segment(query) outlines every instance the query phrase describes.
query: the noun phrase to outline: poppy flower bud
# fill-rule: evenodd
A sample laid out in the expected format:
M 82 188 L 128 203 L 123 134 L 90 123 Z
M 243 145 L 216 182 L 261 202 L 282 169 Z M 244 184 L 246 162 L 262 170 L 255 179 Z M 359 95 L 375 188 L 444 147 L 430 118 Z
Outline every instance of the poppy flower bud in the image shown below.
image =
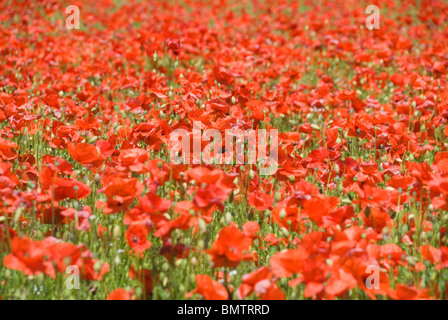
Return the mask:
M 96 274 L 98 274 L 100 272 L 101 268 L 101 263 L 102 262 L 98 261 L 94 264 L 93 268 Z
M 281 230 L 282 234 L 284 237 L 288 237 L 289 235 L 289 231 L 284 227 L 282 227 Z
M 236 98 L 233 96 L 232 95 L 231 102 L 233 104 L 237 103 L 236 102 Z
M 142 293 L 142 288 L 140 287 L 138 287 L 134 289 L 134 291 L 135 295 L 139 298 L 141 297 L 143 292 Z
M 415 257 L 411 256 L 406 257 L 405 259 L 410 265 L 414 266 L 416 263 L 417 262 Z
M 311 124 L 311 127 L 314 129 L 319 131 L 320 129 L 320 127 L 319 126 L 315 124 Z
M 277 202 L 281 200 L 281 193 L 279 192 L 275 192 L 274 200 Z
M 232 214 L 229 212 L 228 211 L 225 215 L 225 221 L 227 224 L 231 224 L 230 223 L 233 219 Z
M 200 232 L 202 233 L 206 233 L 207 229 L 206 222 L 201 218 L 200 220 L 199 218 L 198 227 Z
M 291 183 L 294 183 L 295 181 L 295 176 L 291 175 L 288 177 L 288 178 Z
M 179 265 L 180 267 L 184 268 L 186 267 L 188 263 L 187 259 L 183 258 L 182 259 L 178 259 L 179 262 L 180 260 Z
M 286 213 L 285 209 L 281 209 L 280 213 L 279 214 L 280 218 L 283 219 L 286 217 Z
M 252 170 L 250 170 L 249 175 L 249 176 L 252 181 L 255 177 L 255 172 Z
M 119 255 L 115 256 L 114 260 L 114 264 L 117 266 L 121 264 L 121 259 Z
M 121 229 L 119 225 L 114 225 L 112 233 L 114 239 L 119 238 L 121 234 Z
M 408 224 L 405 224 L 401 226 L 401 233 L 403 234 L 407 233 L 409 229 L 407 225 Z
M 16 211 L 14 215 L 14 219 L 13 219 L 15 224 L 17 224 L 19 222 L 20 218 L 22 215 L 23 209 L 22 204 Z
M 181 283 L 178 287 L 178 289 L 180 293 L 184 293 L 186 290 L 185 286 L 182 284 Z
M 334 169 L 336 174 L 339 174 L 340 172 L 340 168 L 338 164 L 335 164 L 335 165 Z

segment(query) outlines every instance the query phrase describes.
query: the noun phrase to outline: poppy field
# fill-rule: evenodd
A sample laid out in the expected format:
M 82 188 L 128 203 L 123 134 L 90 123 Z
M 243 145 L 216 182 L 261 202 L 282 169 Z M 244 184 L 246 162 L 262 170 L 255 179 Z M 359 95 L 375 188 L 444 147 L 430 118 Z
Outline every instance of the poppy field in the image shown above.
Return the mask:
M 448 2 L 441 0 L 317 0 L 127 0 L 29 0 L 0 0 L 0 255 L 0 299 L 7 300 L 203 300 L 383 300 L 422 299 L 441 300 L 448 299 Z M 266 163 L 251 157 L 249 150 L 259 152 L 264 148 L 275 169 L 266 171 Z M 378 27 L 368 28 L 368 5 L 379 7 Z M 234 146 L 226 144 L 234 137 L 227 132 L 239 129 Z M 183 143 L 181 148 L 177 133 L 183 133 Z

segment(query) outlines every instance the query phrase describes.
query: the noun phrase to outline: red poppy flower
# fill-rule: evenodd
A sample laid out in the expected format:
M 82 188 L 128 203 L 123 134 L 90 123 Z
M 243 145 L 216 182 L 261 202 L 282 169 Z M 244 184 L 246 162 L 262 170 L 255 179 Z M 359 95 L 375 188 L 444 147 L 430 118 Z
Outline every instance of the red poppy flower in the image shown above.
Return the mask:
M 390 289 L 389 294 L 390 297 L 396 300 L 417 300 L 424 299 L 427 297 L 428 291 L 429 289 L 424 290 L 420 290 L 414 287 L 412 287 L 402 284 L 397 284 L 396 286 L 396 290 Z
M 148 152 L 141 149 L 136 148 L 132 149 L 128 149 L 122 150 L 118 159 L 122 166 L 126 167 L 135 172 L 140 173 L 145 173 L 146 171 L 145 163 L 149 158 Z
M 70 154 L 74 160 L 83 165 L 96 167 L 100 165 L 103 160 L 101 156 L 101 152 L 99 148 L 93 145 L 86 143 L 82 143 L 76 144 L 68 143 L 67 149 Z
M 80 210 L 76 210 L 73 208 L 69 208 L 62 211 L 61 210 L 61 215 L 67 217 L 67 219 L 75 222 L 75 226 L 77 230 L 89 230 L 90 228 L 90 224 L 89 220 L 92 214 L 91 208 L 89 206 L 85 206 Z
M 249 195 L 248 201 L 249 205 L 260 211 L 263 211 L 267 209 L 271 208 L 272 204 L 273 204 L 273 200 L 268 194 L 263 191 L 259 190 L 252 192 Z
M 19 148 L 19 146 L 15 143 L 2 138 L 0 138 L 0 157 L 4 160 L 12 160 L 16 158 L 17 154 L 14 150 Z
M 236 292 L 237 295 L 239 299 L 243 299 L 248 296 L 252 293 L 255 285 L 259 282 L 263 280 L 269 279 L 272 277 L 272 273 L 270 272 L 269 268 L 265 267 L 263 267 L 243 276 L 242 279 L 243 283 L 240 286 Z
M 234 267 L 238 265 L 247 255 L 249 249 L 253 241 L 237 228 L 232 226 L 222 228 L 217 239 L 213 244 L 211 249 L 206 251 L 212 258 L 214 268 L 225 266 Z
M 270 264 L 273 274 L 279 277 L 290 277 L 294 274 L 302 271 L 303 265 L 304 260 L 308 258 L 308 253 L 301 246 L 296 249 L 292 249 L 287 251 L 281 252 L 276 253 L 271 257 Z
M 120 288 L 116 289 L 109 294 L 106 300 L 135 300 L 136 298 L 137 297 L 133 296 L 133 291 L 127 291 L 127 290 L 123 288 Z
M 180 40 L 178 39 L 174 39 L 168 38 L 170 39 L 167 39 L 165 43 L 166 43 L 168 50 L 173 52 L 173 54 L 177 56 L 179 53 L 180 49 L 182 45 Z
M 352 90 L 343 90 L 337 95 L 338 99 L 343 101 L 350 100 L 352 101 L 356 99 L 357 98 L 357 94 L 356 91 Z
M 229 300 L 229 294 L 226 288 L 219 282 L 212 279 L 206 275 L 196 275 L 195 278 L 197 287 L 192 291 L 186 294 L 186 298 L 190 297 L 194 294 L 198 294 L 202 296 L 206 300 Z
M 27 275 L 37 275 L 43 273 L 55 278 L 55 271 L 51 259 L 51 254 L 47 247 L 42 242 L 24 238 L 15 237 L 11 241 L 11 253 L 4 258 L 3 264 L 7 268 L 20 271 Z
M 260 300 L 285 300 L 285 295 L 281 289 L 276 285 L 278 284 L 273 283 L 269 280 L 262 280 L 255 285 L 255 290 L 260 297 Z
M 99 191 L 104 193 L 107 197 L 107 202 L 105 212 L 110 214 L 118 212 L 126 209 L 131 204 L 135 197 L 141 193 L 144 188 L 138 179 L 132 178 L 127 178 L 113 177 L 107 184 L 104 188 L 100 189 Z
M 150 248 L 152 244 L 147 238 L 151 225 L 148 220 L 138 221 L 131 223 L 125 234 L 128 244 L 135 252 L 141 253 L 145 251 Z
M 260 229 L 260 225 L 256 222 L 252 221 L 248 221 L 243 225 L 242 230 L 244 234 L 254 240 L 257 238 L 258 238 L 257 233 L 258 233 Z

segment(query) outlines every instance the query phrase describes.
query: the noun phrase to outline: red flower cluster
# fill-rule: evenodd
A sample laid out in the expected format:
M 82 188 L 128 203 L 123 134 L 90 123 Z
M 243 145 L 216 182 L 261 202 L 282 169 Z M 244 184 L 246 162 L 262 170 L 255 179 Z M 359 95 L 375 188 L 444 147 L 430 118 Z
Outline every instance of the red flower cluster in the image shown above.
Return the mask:
M 300 1 L 302 8 L 290 1 L 120 1 L 76 1 L 81 10 L 81 29 L 66 29 L 62 16 L 65 11 L 65 1 L 45 0 L 37 1 L 10 1 L 0 13 L 0 51 L 1 57 L 0 100 L 0 292 L 36 298 L 36 281 L 42 277 L 53 284 L 47 296 L 69 298 L 60 281 L 69 265 L 78 267 L 83 284 L 81 297 L 92 299 L 303 299 L 448 299 L 448 70 L 447 39 L 448 4 L 441 0 L 410 2 L 397 7 L 395 0 L 372 1 L 390 10 L 382 10 L 380 29 L 365 29 L 366 14 L 359 1 Z M 278 169 L 273 175 L 263 175 L 263 161 L 250 161 L 249 149 L 257 149 L 262 130 L 278 130 L 278 145 L 269 142 L 278 155 Z M 227 130 L 257 133 L 235 141 L 243 156 L 224 163 L 202 162 L 204 154 L 222 155 L 236 150 L 226 150 Z M 181 142 L 170 139 L 177 130 L 184 132 L 192 149 L 189 163 L 173 163 L 171 154 Z M 222 141 L 209 132 L 221 133 Z

